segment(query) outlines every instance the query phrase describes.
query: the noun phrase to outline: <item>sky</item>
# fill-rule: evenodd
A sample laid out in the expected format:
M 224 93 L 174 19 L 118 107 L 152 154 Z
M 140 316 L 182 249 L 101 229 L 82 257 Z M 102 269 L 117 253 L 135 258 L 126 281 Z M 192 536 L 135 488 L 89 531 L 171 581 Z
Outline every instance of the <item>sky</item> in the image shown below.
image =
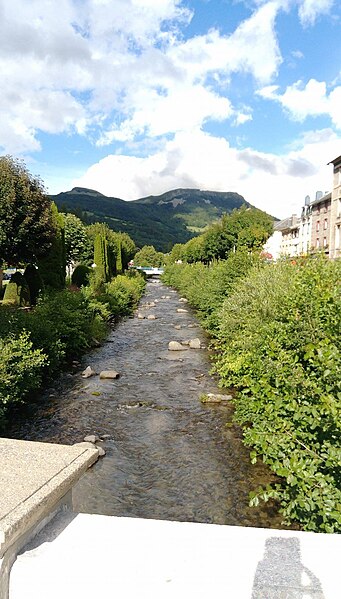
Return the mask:
M 94 189 L 106 195 L 131 200 L 183 187 L 238 192 L 250 203 L 281 219 L 299 211 L 307 194 L 313 199 L 317 190 L 331 191 L 333 166 L 326 164 L 341 154 L 341 4 L 339 0 L 60 0 L 0 0 L 0 152 L 24 159 L 30 172 L 41 177 L 49 193 L 54 194 L 79 186 Z

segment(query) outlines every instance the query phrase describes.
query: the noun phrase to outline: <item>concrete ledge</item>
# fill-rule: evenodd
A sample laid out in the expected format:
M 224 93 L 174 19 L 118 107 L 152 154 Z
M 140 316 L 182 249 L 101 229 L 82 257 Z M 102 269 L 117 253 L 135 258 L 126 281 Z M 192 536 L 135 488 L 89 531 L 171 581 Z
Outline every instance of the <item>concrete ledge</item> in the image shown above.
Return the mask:
M 81 476 L 98 458 L 98 452 L 96 448 L 80 446 L 71 446 L 6 439 L 0 439 L 0 484 L 1 488 L 0 505 L 0 559 L 8 548 L 16 539 L 43 519 L 72 487 Z
M 1 599 L 7 599 L 8 595 L 10 571 L 18 553 L 22 548 L 59 510 L 72 504 L 71 493 L 73 485 L 78 481 L 81 476 L 98 458 L 98 450 L 94 447 L 80 445 L 70 446 L 6 439 L 0 439 L 0 485 L 1 489 L 0 502 L 0 595 Z

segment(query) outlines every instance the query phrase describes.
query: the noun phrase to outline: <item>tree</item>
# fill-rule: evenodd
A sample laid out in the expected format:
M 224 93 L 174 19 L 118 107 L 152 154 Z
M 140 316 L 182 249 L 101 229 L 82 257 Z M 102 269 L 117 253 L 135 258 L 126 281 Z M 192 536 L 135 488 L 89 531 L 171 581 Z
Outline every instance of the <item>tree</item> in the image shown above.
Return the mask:
M 60 290 L 64 288 L 65 284 L 66 268 L 64 234 L 64 220 L 63 215 L 58 212 L 57 206 L 53 203 L 51 208 L 52 212 L 52 217 L 55 234 L 53 238 L 51 247 L 47 254 L 38 261 L 38 265 L 39 273 L 45 286 Z
M 66 261 L 67 267 L 73 263 L 83 262 L 88 256 L 92 247 L 86 232 L 86 227 L 78 217 L 71 213 L 63 214 L 65 231 L 65 245 Z
M 100 233 L 96 235 L 94 243 L 94 262 L 96 265 L 96 275 L 99 280 L 106 282 L 110 280 L 109 268 L 108 245 L 105 235 Z
M 31 175 L 23 162 L 8 156 L 0 157 L 0 262 L 4 261 L 11 265 L 16 266 L 24 262 L 33 262 L 36 258 L 45 254 L 51 246 L 55 231 L 52 219 L 51 208 L 51 202 L 45 194 L 45 190 L 40 179 Z
M 149 246 L 145 245 L 147 246 L 143 246 L 141 250 L 137 252 L 134 258 L 134 265 L 136 266 L 157 267 L 163 265 L 163 253 L 157 252 L 154 246 Z

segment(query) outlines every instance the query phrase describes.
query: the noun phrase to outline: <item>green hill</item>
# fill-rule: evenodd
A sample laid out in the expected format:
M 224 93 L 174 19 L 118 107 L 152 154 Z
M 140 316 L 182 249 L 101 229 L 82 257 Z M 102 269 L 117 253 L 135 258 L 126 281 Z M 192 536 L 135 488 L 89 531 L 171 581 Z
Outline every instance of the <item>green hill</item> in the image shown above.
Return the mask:
M 76 187 L 70 191 L 61 193 L 50 198 L 56 202 L 59 209 L 75 213 L 88 223 L 97 222 L 106 222 L 113 230 L 127 232 L 135 241 L 138 246 L 153 245 L 160 251 L 167 251 L 176 243 L 184 243 L 196 234 L 202 232 L 205 227 L 220 218 L 223 213 L 228 213 L 244 204 L 250 206 L 241 195 L 231 192 L 221 192 L 203 191 L 195 189 L 179 189 L 170 191 L 158 196 L 151 196 L 132 201 L 125 201 L 118 198 L 108 197 L 94 190 Z

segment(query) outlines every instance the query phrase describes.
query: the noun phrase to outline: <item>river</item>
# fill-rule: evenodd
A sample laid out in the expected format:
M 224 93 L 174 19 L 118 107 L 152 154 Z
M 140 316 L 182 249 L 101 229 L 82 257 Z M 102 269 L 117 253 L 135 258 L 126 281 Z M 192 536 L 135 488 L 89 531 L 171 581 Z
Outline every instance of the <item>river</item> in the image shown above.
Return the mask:
M 232 410 L 230 406 L 201 404 L 200 397 L 205 392 L 219 392 L 216 380 L 210 374 L 209 352 L 205 349 L 174 352 L 168 351 L 168 342 L 199 337 L 205 345 L 207 340 L 191 309 L 179 302 L 179 295 L 156 280 L 148 283 L 138 311 L 144 315 L 155 314 L 156 320 L 125 318 L 113 329 L 104 345 L 88 354 L 73 374 L 62 375 L 53 388 L 44 393 L 29 415 L 18 416 L 8 436 L 24 439 L 70 444 L 81 441 L 86 434 L 96 434 L 106 439 L 100 444 L 107 453 L 86 474 L 74 489 L 74 510 L 82 512 L 111 515 L 235 525 L 280 528 L 281 519 L 274 507 L 264 504 L 255 508 L 248 507 L 248 492 L 272 479 L 268 471 L 261 463 L 251 467 L 248 450 L 241 444 L 241 434 L 237 426 L 231 425 Z M 100 380 L 98 376 L 83 380 L 80 373 L 88 364 L 96 371 L 116 369 L 121 377 L 116 380 Z M 178 313 L 177 308 L 185 308 L 188 312 Z M 156 303 L 151 308 L 146 303 Z

